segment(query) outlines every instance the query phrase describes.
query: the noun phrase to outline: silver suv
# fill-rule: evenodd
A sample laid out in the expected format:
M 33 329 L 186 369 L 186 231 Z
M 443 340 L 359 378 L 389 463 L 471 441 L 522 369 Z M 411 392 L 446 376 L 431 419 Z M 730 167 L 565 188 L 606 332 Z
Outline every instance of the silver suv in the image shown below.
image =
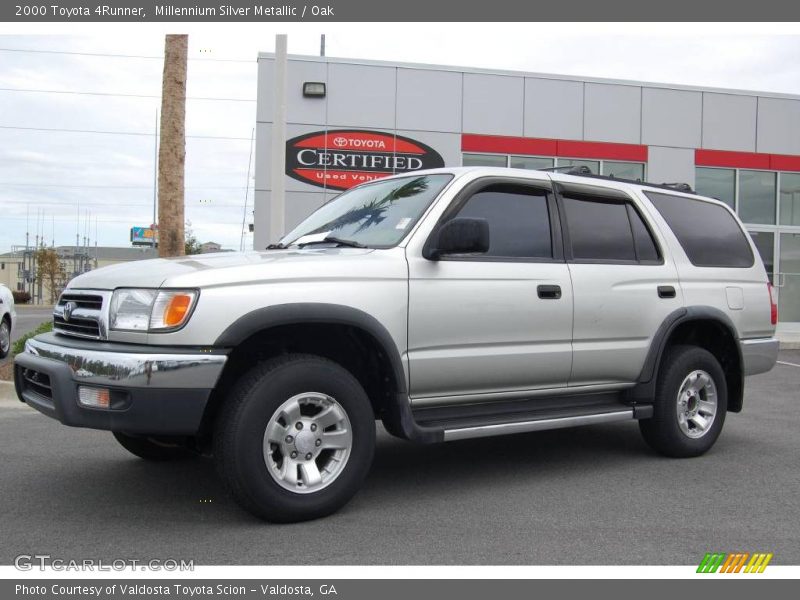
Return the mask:
M 357 491 L 372 463 L 377 418 L 395 436 L 426 443 L 637 419 L 646 442 L 657 452 L 674 457 L 695 457 L 709 450 L 719 436 L 727 413 L 743 410 L 744 376 L 769 371 L 777 360 L 776 309 L 765 269 L 749 236 L 728 206 L 680 187 L 551 172 L 480 168 L 430 170 L 378 180 L 356 187 L 323 206 L 266 251 L 160 259 L 100 269 L 73 279 L 54 311 L 54 333 L 37 336 L 16 359 L 15 380 L 20 400 L 67 425 L 108 430 L 135 456 L 157 460 L 212 453 L 231 492 L 243 507 L 263 519 L 282 522 L 320 517 L 341 508 Z

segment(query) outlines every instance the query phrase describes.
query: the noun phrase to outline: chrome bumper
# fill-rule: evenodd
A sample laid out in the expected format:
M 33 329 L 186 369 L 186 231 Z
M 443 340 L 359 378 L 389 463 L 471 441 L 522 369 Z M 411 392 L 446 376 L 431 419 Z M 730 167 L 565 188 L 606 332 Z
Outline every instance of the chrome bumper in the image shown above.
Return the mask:
M 18 397 L 30 406 L 65 425 L 140 434 L 195 435 L 201 428 L 207 403 L 224 367 L 227 356 L 218 350 L 172 348 L 169 352 L 153 353 L 154 347 L 98 342 L 88 342 L 51 334 L 44 334 L 26 342 L 26 350 L 15 358 L 14 379 Z M 111 398 L 111 406 L 101 409 L 80 404 L 78 400 L 80 386 L 108 388 Z
M 150 347 L 151 353 L 123 352 L 124 344 L 114 344 L 114 350 L 95 350 L 82 347 L 57 343 L 58 337 L 51 335 L 27 340 L 24 353 L 68 364 L 72 373 L 72 378 L 75 382 L 95 385 L 134 388 L 166 388 L 171 389 L 214 388 L 228 357 L 220 354 L 201 353 L 196 350 L 186 353 L 157 353 L 157 347 Z M 107 347 L 112 344 L 102 344 Z
M 740 340 L 740 344 L 743 362 L 743 370 L 745 376 L 753 375 L 768 372 L 773 368 L 777 360 L 779 348 L 779 341 L 775 338 L 759 338 L 757 339 Z

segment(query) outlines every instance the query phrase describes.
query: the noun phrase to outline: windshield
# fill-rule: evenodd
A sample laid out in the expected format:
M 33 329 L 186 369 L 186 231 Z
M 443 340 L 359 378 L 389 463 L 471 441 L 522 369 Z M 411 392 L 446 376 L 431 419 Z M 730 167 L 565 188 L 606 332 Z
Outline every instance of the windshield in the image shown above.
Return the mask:
M 424 175 L 380 181 L 355 188 L 342 194 L 316 211 L 282 239 L 285 246 L 296 244 L 300 245 L 322 241 L 327 237 L 375 248 L 383 248 L 395 246 L 415 224 L 433 200 L 452 178 L 451 174 Z M 331 238 L 331 243 L 337 242 Z

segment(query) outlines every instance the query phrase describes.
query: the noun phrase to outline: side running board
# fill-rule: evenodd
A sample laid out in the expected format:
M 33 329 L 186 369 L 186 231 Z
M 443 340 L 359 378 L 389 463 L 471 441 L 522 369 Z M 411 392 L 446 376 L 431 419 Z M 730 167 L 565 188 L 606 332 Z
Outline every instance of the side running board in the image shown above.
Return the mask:
M 530 432 L 648 418 L 652 417 L 653 405 L 630 405 L 622 403 L 619 395 L 599 395 L 572 398 L 568 400 L 563 397 L 558 398 L 442 407 L 420 408 L 413 411 L 407 396 L 398 396 L 394 405 L 382 418 L 386 429 L 393 435 L 416 442 L 431 443 Z
M 633 407 L 622 410 L 594 414 L 549 418 L 543 418 L 532 420 L 448 429 L 443 430 L 443 441 L 449 441 L 537 431 L 565 428 L 569 427 L 622 421 L 635 419 Z

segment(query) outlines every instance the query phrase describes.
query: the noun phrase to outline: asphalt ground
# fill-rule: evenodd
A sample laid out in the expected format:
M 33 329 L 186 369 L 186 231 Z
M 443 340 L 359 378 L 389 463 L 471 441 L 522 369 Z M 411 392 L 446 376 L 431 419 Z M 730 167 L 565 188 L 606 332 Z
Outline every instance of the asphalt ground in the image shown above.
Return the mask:
M 154 464 L 137 459 L 118 446 L 110 433 L 67 428 L 10 398 L 8 385 L 0 393 L 0 488 L 0 564 L 10 564 L 17 554 L 47 554 L 64 560 L 89 558 L 194 559 L 196 564 L 425 564 L 656 564 L 697 565 L 706 552 L 773 552 L 773 564 L 800 564 L 800 417 L 797 410 L 800 385 L 800 351 L 781 352 L 781 363 L 770 373 L 748 379 L 744 413 L 728 415 L 722 435 L 711 452 L 700 458 L 680 460 L 659 457 L 646 447 L 634 422 L 457 442 L 425 447 L 394 439 L 380 430 L 374 464 L 363 490 L 339 514 L 313 522 L 277 526 L 254 520 L 227 496 L 209 458 Z

